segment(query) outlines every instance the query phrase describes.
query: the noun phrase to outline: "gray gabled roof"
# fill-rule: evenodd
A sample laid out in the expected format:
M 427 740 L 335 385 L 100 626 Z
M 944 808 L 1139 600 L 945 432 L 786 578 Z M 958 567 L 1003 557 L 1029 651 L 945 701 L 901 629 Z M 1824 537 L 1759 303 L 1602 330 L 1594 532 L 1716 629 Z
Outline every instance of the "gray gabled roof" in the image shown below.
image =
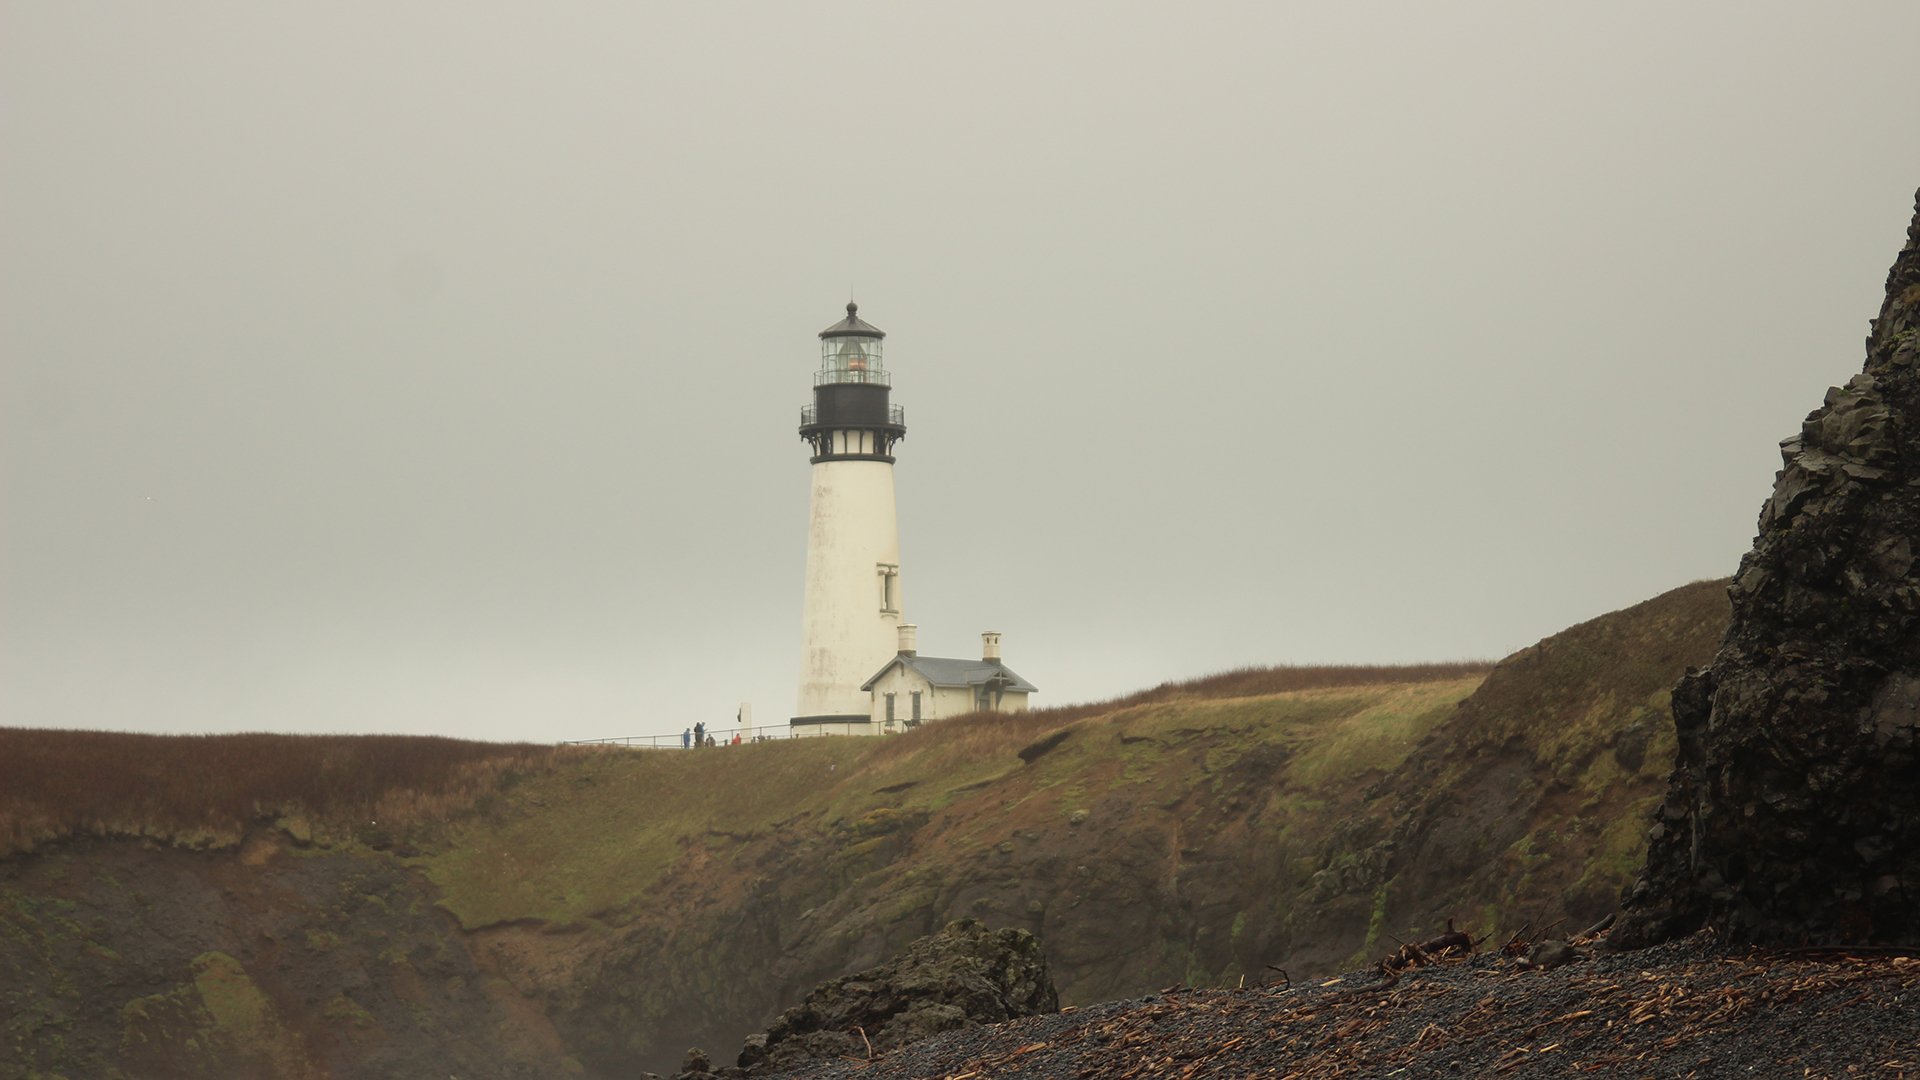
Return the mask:
M 851 336 L 859 336 L 877 338 L 885 338 L 885 333 L 857 316 L 857 303 L 849 302 L 846 306 L 847 315 L 845 319 L 821 331 L 818 335 L 821 339 Z
M 902 655 L 893 658 L 861 686 L 862 691 L 870 691 L 876 682 L 896 665 L 904 665 L 920 675 L 935 687 L 977 687 L 994 680 L 1001 680 L 1006 690 L 1036 692 L 1037 688 L 997 661 Z

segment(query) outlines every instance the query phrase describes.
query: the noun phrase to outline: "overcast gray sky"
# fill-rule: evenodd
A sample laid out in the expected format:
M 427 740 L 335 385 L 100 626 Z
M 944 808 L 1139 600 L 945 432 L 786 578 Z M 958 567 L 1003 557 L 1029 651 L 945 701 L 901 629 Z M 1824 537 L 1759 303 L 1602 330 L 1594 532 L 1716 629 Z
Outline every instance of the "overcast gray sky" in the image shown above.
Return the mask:
M 1498 657 L 1570 624 L 1736 566 L 1778 463 L 1776 442 L 1853 370 L 1920 180 L 1920 3 L 728 3 L 80 4 L 0 2 L 0 723 L 167 731 L 392 731 L 546 740 L 672 731 L 751 701 L 761 722 L 783 722 L 795 703 L 808 465 L 795 429 L 824 328 L 853 292 L 881 328 L 910 431 L 897 464 L 906 608 L 927 654 L 972 656 L 983 628 L 1004 631 L 1007 661 L 1059 705 L 1243 664 Z

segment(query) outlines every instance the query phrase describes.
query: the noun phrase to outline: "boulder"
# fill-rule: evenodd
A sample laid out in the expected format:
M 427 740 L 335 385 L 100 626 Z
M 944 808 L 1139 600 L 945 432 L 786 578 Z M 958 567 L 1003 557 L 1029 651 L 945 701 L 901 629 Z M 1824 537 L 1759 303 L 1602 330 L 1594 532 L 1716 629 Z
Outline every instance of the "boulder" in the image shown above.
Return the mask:
M 714 1076 L 713 1067 L 707 1054 L 702 1049 L 695 1047 L 688 1050 L 684 1056 L 680 1069 L 675 1075 L 674 1080 L 707 1080 Z
M 1025 931 L 1010 929 L 991 931 L 971 918 L 958 920 L 937 933 L 916 941 L 888 964 L 818 985 L 801 1004 L 785 1011 L 762 1035 L 749 1036 L 737 1062 L 751 1075 L 779 1071 L 812 1059 L 866 1056 L 941 1032 L 1059 1010 L 1058 997 L 1037 938 Z
M 1865 369 L 1826 397 L 1782 448 L 1783 466 L 1760 514 L 1758 535 L 1731 586 L 1732 622 L 1712 663 L 1686 675 L 1672 693 L 1679 752 L 1667 796 L 1650 831 L 1647 863 L 1612 939 L 1617 947 L 1638 947 L 1709 926 L 1728 941 L 1850 943 L 1920 941 L 1920 579 L 1915 573 L 1920 527 L 1920 203 L 1888 278 L 1885 301 L 1868 339 Z

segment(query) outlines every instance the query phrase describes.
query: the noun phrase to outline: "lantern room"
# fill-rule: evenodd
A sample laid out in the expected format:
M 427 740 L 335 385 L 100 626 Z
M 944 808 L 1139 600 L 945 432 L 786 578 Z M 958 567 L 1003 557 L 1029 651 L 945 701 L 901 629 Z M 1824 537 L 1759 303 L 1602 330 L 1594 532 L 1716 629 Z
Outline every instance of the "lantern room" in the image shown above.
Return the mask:
M 815 379 L 815 386 L 837 384 L 867 384 L 890 385 L 883 361 L 883 331 L 859 318 L 857 303 L 848 302 L 846 318 L 819 333 L 822 362 Z

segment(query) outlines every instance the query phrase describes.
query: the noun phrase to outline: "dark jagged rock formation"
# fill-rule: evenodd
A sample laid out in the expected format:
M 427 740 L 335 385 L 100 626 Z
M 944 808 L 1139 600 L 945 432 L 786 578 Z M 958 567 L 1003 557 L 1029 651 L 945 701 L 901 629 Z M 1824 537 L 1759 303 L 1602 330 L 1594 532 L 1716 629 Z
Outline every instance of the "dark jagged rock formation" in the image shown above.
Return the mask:
M 911 945 L 903 955 L 879 967 L 821 984 L 800 1005 L 785 1011 L 763 1035 L 750 1036 L 739 1058 L 740 1069 L 753 1076 L 778 1071 L 812 1060 L 845 1057 L 859 1058 L 945 1031 L 1059 1010 L 1058 997 L 1037 939 L 1023 930 L 990 931 L 974 919 L 962 919 Z
M 1920 941 L 1920 517 L 1920 217 L 1919 210 L 1889 275 L 1885 303 L 1868 339 L 1866 369 L 1827 396 L 1782 449 L 1785 464 L 1760 515 L 1758 538 L 1731 586 L 1733 621 L 1712 664 L 1683 678 L 1672 695 L 1679 754 L 1666 799 L 1652 828 L 1646 869 L 1628 896 L 1628 916 L 1614 935 L 1616 944 L 1640 946 L 1707 925 L 1736 940 L 1850 942 Z

